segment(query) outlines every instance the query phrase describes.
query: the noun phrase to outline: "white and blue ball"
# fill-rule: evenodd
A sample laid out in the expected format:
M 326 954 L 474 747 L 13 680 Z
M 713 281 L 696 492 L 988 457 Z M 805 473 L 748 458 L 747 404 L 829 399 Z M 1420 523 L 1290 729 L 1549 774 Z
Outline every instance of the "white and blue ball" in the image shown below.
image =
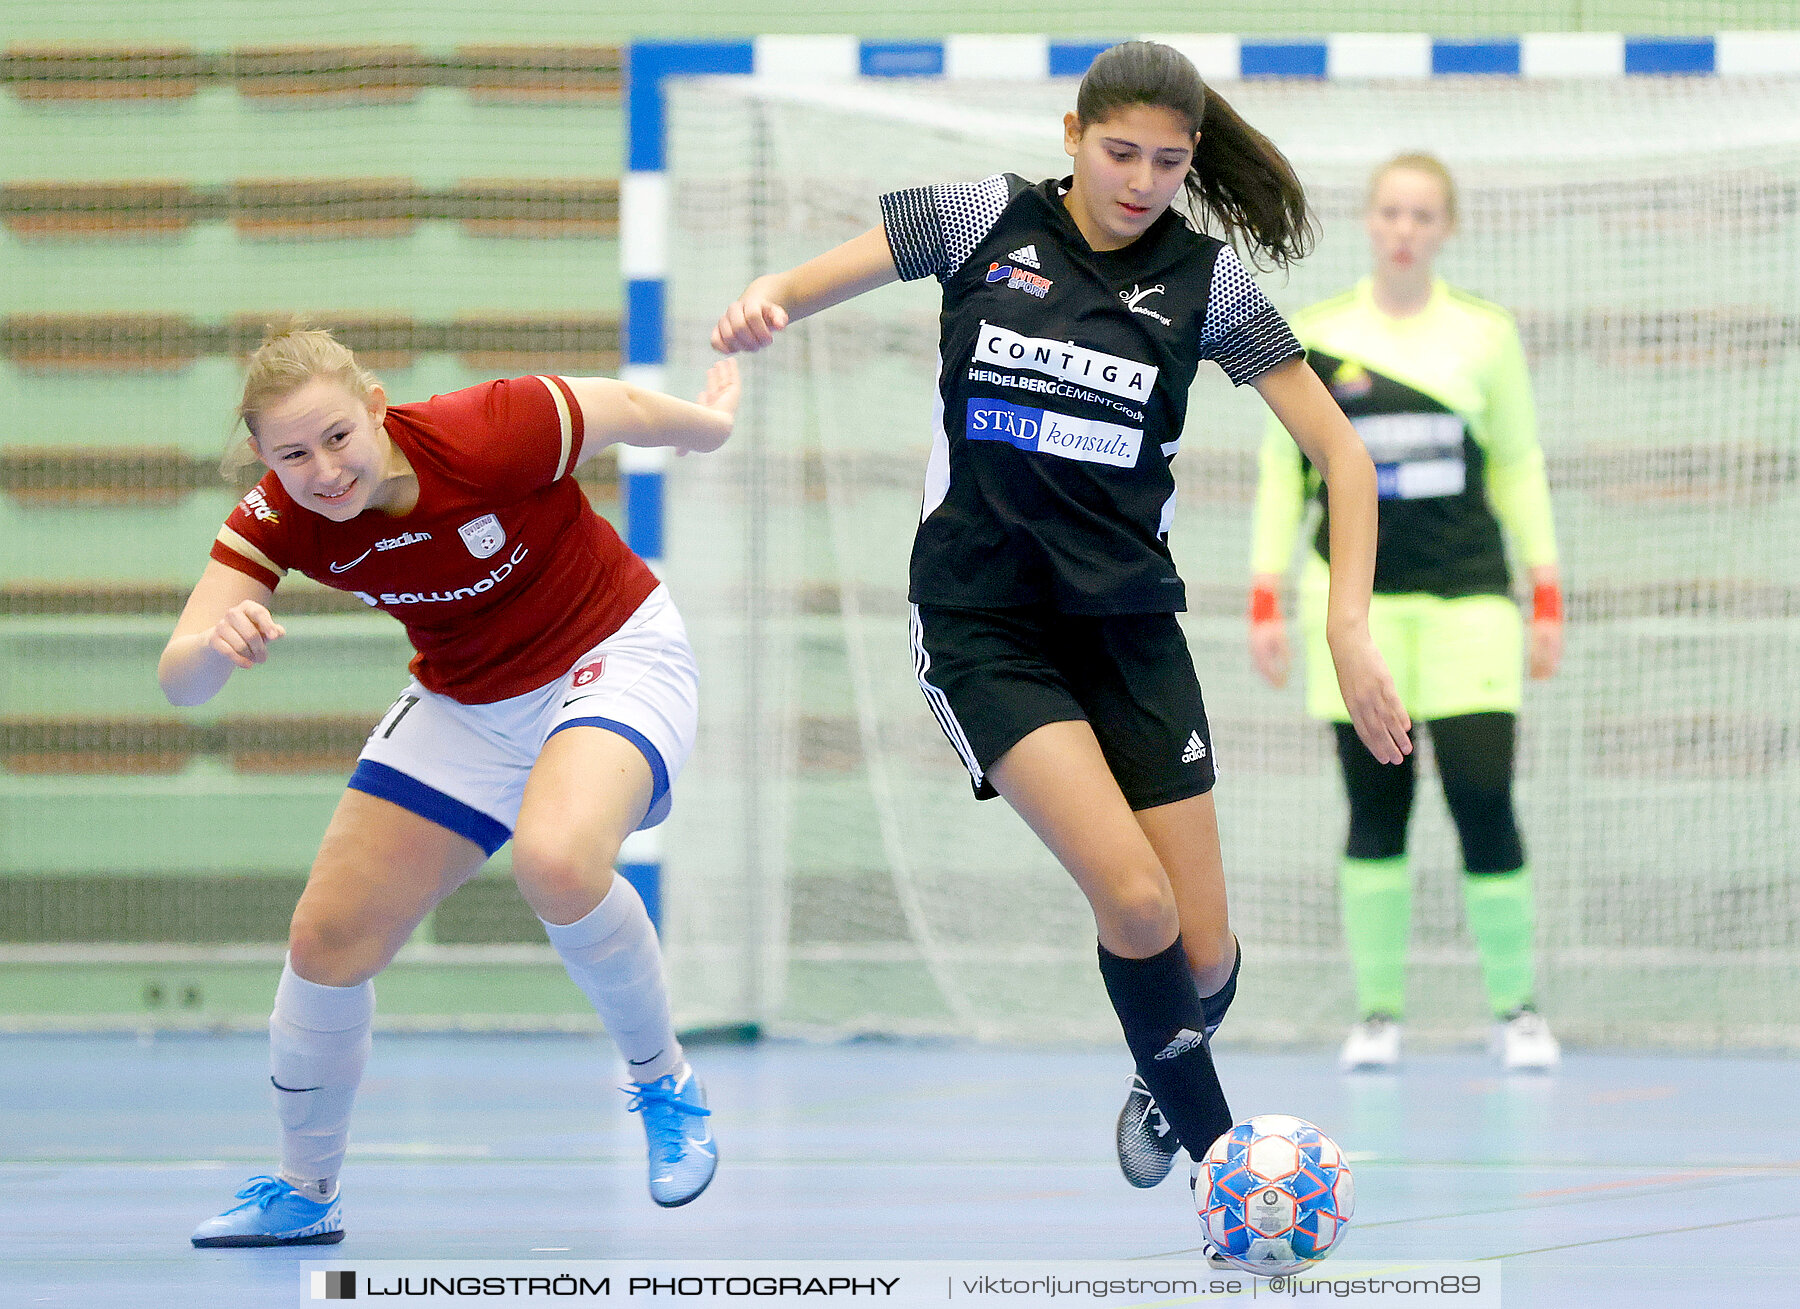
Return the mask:
M 1217 1139 L 1195 1171 L 1195 1197 L 1206 1236 L 1218 1254 L 1234 1267 L 1264 1277 L 1298 1272 L 1326 1256 L 1343 1234 L 1354 1209 L 1354 1186 L 1350 1168 L 1337 1144 L 1313 1124 L 1289 1115 L 1265 1114 L 1248 1119 Z

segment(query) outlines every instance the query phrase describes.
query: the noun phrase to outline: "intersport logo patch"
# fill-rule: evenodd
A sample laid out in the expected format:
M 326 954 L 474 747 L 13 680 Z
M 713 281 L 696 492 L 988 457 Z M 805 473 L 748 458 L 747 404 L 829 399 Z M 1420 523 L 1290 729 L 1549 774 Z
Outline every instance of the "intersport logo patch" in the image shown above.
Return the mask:
M 1040 274 L 1010 265 L 991 263 L 985 279 L 990 283 L 1005 281 L 1010 289 L 1021 289 L 1039 299 L 1045 298 L 1054 283 Z
M 992 323 L 983 323 L 973 354 L 976 362 L 1027 370 L 1143 403 L 1150 399 L 1159 371 L 1156 366 L 1053 339 L 1029 337 Z
M 1142 431 L 1099 421 L 1075 418 L 1042 409 L 1019 406 L 997 399 L 971 399 L 968 403 L 965 434 L 969 440 L 1006 442 L 1021 450 L 1063 458 L 1127 468 L 1136 466 L 1142 442 Z

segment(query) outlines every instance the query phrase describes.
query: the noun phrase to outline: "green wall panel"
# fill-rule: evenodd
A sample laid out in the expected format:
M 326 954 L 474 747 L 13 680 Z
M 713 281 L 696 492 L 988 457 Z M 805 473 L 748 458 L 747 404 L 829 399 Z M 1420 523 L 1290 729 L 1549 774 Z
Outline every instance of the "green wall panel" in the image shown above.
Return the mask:
M 179 710 L 167 704 L 155 680 L 156 663 L 173 627 L 173 620 L 156 616 L 0 619 L 0 716 L 62 712 L 83 716 L 148 715 L 209 722 L 226 715 L 289 714 L 363 714 L 372 724 L 405 685 L 411 650 L 397 621 L 372 615 L 305 615 L 284 620 L 288 635 L 272 647 L 270 660 L 256 669 L 237 671 L 208 705 Z
M 411 101 L 394 104 L 343 104 L 307 99 L 284 101 L 244 97 L 228 86 L 212 86 L 186 99 L 126 101 L 33 101 L 0 94 L 0 173 L 8 177 L 103 181 L 157 178 L 216 184 L 243 178 L 376 176 L 409 179 L 434 188 L 473 177 L 569 178 L 618 176 L 623 152 L 623 112 L 617 101 L 530 104 L 479 102 L 457 88 L 425 88 Z M 117 36 L 119 42 L 144 43 L 158 39 L 149 32 Z M 8 40 L 25 42 L 8 22 Z M 339 41 L 361 40 L 355 33 L 338 37 Z
M 244 314 L 325 314 L 333 311 L 442 320 L 489 317 L 597 316 L 619 311 L 618 248 L 614 240 L 489 238 L 466 235 L 451 223 L 429 222 L 404 238 L 256 242 L 239 238 L 226 224 L 199 224 L 183 235 L 147 241 L 27 242 L 0 233 L 0 284 L 7 286 L 7 312 L 18 314 L 136 313 L 190 316 L 209 323 Z
M 344 785 L 345 772 L 266 777 L 233 775 L 217 761 L 203 760 L 174 777 L 0 776 L 0 867 L 11 873 L 75 874 L 97 869 L 136 874 L 307 870 Z
M 265 1026 L 281 967 L 278 950 L 271 958 L 240 962 L 152 963 L 0 963 L 0 1028 L 73 1027 L 254 1030 Z M 503 1025 L 597 1031 L 600 1023 L 557 961 L 472 966 L 402 961 L 385 970 L 380 979 L 376 1027 Z

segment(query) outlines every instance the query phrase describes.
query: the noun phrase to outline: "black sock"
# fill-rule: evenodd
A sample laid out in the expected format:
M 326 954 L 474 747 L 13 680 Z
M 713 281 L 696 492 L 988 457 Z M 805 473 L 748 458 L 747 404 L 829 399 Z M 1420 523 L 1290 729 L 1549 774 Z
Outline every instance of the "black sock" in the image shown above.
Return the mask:
M 1099 968 L 1140 1075 L 1179 1140 L 1194 1160 L 1202 1159 L 1214 1140 L 1233 1126 L 1233 1120 L 1203 1036 L 1207 1019 L 1179 937 L 1168 949 L 1146 960 L 1126 959 L 1099 946 Z
M 1241 944 L 1234 938 L 1234 965 L 1228 978 L 1218 991 L 1209 996 L 1201 996 L 1201 1004 L 1205 1021 L 1204 1033 L 1210 1040 L 1222 1022 L 1235 996 L 1242 959 Z

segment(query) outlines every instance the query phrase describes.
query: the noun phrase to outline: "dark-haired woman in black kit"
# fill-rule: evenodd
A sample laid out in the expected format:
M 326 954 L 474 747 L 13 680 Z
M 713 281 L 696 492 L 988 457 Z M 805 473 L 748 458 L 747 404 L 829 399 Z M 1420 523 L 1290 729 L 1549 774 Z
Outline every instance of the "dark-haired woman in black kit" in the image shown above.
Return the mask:
M 1186 601 L 1167 543 L 1176 494 L 1170 463 L 1180 445 L 1190 384 L 1202 359 L 1215 360 L 1235 384 L 1253 384 L 1328 484 L 1333 508 L 1328 632 L 1339 681 L 1358 734 L 1377 760 L 1397 764 L 1410 749 L 1409 722 L 1367 628 L 1377 510 L 1375 472 L 1363 445 L 1227 242 L 1198 231 L 1170 206 L 1184 188 L 1199 219 L 1280 266 L 1302 254 L 1312 233 L 1302 189 L 1282 154 L 1204 85 L 1190 61 L 1167 45 L 1130 41 L 1095 60 L 1063 125 L 1072 176 L 1033 184 L 1013 174 L 883 195 L 881 225 L 801 266 L 755 280 L 717 323 L 711 342 L 722 353 L 763 349 L 791 322 L 893 281 L 937 277 L 943 289 L 938 422 L 911 564 L 912 639 L 919 684 L 982 798 L 1003 795 L 1077 881 L 1097 920 L 1100 971 L 1138 1069 L 1119 1127 L 1120 1163 L 1135 1186 L 1161 1182 L 1180 1146 L 1196 1161 L 1233 1122 L 1206 1042 L 1233 997 L 1240 953 L 1230 929 L 1213 796 L 1214 758 L 1198 680 L 1176 616 Z

